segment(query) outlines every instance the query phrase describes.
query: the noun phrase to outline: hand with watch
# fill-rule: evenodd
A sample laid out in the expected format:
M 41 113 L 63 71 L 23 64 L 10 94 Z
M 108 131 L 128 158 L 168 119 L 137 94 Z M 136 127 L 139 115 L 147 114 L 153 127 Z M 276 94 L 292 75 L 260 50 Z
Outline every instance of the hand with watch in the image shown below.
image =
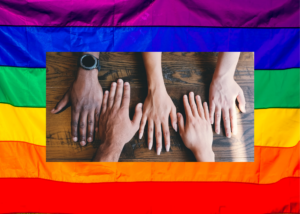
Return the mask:
M 72 138 L 74 142 L 80 142 L 80 146 L 85 146 L 88 142 L 92 142 L 94 138 L 94 131 L 98 131 L 99 122 L 99 118 L 101 107 L 103 95 L 103 91 L 101 86 L 98 80 L 98 71 L 100 71 L 99 52 L 85 52 L 80 58 L 78 64 L 79 67 L 75 81 L 72 84 L 61 100 L 59 101 L 54 109 L 52 109 L 51 113 L 55 114 L 60 112 L 65 107 L 69 104 L 71 105 L 71 132 Z

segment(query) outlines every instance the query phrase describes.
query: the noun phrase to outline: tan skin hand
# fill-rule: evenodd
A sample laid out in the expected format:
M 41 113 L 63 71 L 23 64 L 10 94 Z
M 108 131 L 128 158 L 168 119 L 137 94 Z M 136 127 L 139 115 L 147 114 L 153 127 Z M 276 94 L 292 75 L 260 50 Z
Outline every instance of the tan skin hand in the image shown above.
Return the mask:
M 210 86 L 209 96 L 210 104 L 210 119 L 212 124 L 215 123 L 215 131 L 218 135 L 220 132 L 221 114 L 222 116 L 226 135 L 229 139 L 231 137 L 231 133 L 237 134 L 237 116 L 235 100 L 237 99 L 239 103 L 239 107 L 242 112 L 245 112 L 245 100 L 244 96 L 243 91 L 239 85 L 235 82 L 233 78 L 214 78 Z
M 162 133 L 163 133 L 166 151 L 170 151 L 170 142 L 169 119 L 169 115 L 175 131 L 177 128 L 176 108 L 172 100 L 168 94 L 164 86 L 162 87 L 157 87 L 153 89 L 148 89 L 148 94 L 145 100 L 143 110 L 143 115 L 139 133 L 140 138 L 142 137 L 147 120 L 148 122 L 148 147 L 151 151 L 153 144 L 153 133 L 155 127 L 156 146 L 157 154 L 160 155 L 162 148 Z
M 180 135 L 186 147 L 192 151 L 197 161 L 206 162 L 214 162 L 215 160 L 214 153 L 212 149 L 213 136 L 211 124 L 209 118 L 208 104 L 205 102 L 202 107 L 201 99 L 199 95 L 196 96 L 196 104 L 195 101 L 194 93 L 190 91 L 189 95 L 189 99 L 185 94 L 183 98 L 185 112 L 186 116 L 186 122 L 184 125 L 184 119 L 181 113 L 177 113 L 179 130 Z
M 55 114 L 59 112 L 69 103 L 71 104 L 71 132 L 73 141 L 75 142 L 79 141 L 81 146 L 85 146 L 87 142 L 93 142 L 94 130 L 97 131 L 100 112 L 103 94 L 102 88 L 98 81 L 98 70 L 95 69 L 87 71 L 82 68 L 79 68 L 77 77 L 62 99 L 58 102 L 56 106 L 51 112 Z
M 116 84 L 115 82 L 111 84 L 110 92 L 106 91 L 103 98 L 102 111 L 100 116 L 99 125 L 99 131 L 98 133 L 101 144 L 93 161 L 117 162 L 122 150 L 125 144 L 130 141 L 139 128 L 140 123 L 142 115 L 142 103 L 140 103 L 136 106 L 134 115 L 133 120 L 130 120 L 129 114 L 130 94 L 130 86 L 128 82 L 124 83 L 124 92 L 123 89 L 123 80 L 119 79 Z

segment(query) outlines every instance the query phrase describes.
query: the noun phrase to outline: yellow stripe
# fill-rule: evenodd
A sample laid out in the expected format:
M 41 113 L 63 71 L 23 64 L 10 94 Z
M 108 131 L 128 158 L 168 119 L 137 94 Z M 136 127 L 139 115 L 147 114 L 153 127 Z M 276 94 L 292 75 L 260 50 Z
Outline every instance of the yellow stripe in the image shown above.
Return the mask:
M 294 147 L 300 139 L 300 109 L 287 109 L 281 108 L 279 109 L 260 109 L 254 110 L 255 114 L 254 118 L 254 140 L 256 146 L 285 147 Z M 0 141 L 23 141 L 38 145 L 46 146 L 46 109 L 42 108 L 14 107 L 8 104 L 0 104 Z
M 292 109 L 278 108 L 276 109 L 258 109 L 254 111 L 255 116 L 254 117 L 254 144 L 257 146 L 284 147 L 292 147 L 296 145 L 300 139 L 300 109 Z
M 46 146 L 46 108 L 37 108 L 19 107 L 15 107 L 8 104 L 0 104 L 0 141 L 22 141 L 27 142 L 38 145 Z

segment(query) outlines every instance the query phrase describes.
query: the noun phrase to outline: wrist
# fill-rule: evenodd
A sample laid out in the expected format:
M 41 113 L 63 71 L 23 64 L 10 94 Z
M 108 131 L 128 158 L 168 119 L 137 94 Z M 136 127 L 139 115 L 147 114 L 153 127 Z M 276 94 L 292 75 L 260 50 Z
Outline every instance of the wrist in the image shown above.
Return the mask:
M 229 72 L 215 72 L 213 76 L 213 77 L 212 81 L 216 81 L 221 82 L 230 80 L 234 80 L 234 75 Z
M 98 82 L 98 71 L 97 69 L 89 70 L 85 70 L 84 68 L 80 67 L 79 68 L 77 73 L 77 77 L 76 80 L 97 80 Z
M 121 144 L 110 142 L 112 141 L 104 141 L 99 147 L 95 157 L 93 161 L 96 162 L 118 162 L 120 155 L 124 146 L 120 146 Z
M 212 148 L 208 148 L 204 149 L 203 148 L 201 149 L 196 149 L 192 150 L 193 153 L 195 157 L 198 162 L 215 162 L 215 156 L 213 151 Z

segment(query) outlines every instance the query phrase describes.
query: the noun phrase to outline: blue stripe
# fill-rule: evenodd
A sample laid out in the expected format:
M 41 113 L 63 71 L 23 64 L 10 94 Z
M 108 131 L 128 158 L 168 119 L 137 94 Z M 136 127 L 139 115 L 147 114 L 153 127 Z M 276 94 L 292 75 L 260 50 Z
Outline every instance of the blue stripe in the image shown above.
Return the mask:
M 186 51 L 195 52 L 228 51 L 255 52 L 255 69 L 283 69 L 295 67 L 299 67 L 299 29 L 295 28 L 274 29 L 248 28 L 216 28 L 194 27 L 14 27 L 0 26 L 0 65 L 8 66 L 29 67 L 45 67 L 46 60 L 45 55 L 46 52 L 63 52 L 102 51 L 129 52 L 133 51 L 137 52 L 142 51 Z

